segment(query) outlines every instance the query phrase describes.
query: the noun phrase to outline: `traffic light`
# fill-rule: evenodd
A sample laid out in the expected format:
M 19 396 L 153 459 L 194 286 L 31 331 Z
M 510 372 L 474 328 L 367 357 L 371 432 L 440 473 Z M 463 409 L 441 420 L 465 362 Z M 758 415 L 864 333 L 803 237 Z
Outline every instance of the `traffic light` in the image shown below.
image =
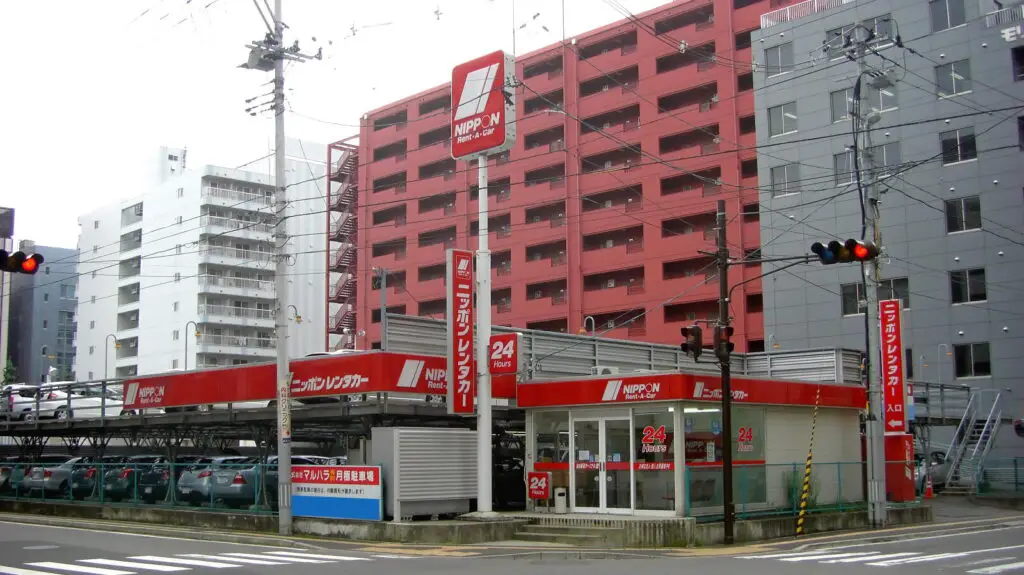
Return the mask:
M 43 255 L 39 254 L 28 255 L 20 251 L 9 254 L 5 250 L 0 250 L 0 270 L 11 273 L 16 273 L 33 275 L 37 272 L 44 261 Z
M 727 360 L 734 349 L 735 345 L 731 342 L 731 338 L 734 332 L 734 328 L 730 326 L 715 326 L 714 331 L 714 350 L 716 357 L 722 360 Z
M 680 346 L 683 352 L 692 356 L 695 362 L 699 357 L 703 349 L 702 338 L 702 329 L 696 325 L 681 328 L 681 334 L 684 338 L 684 342 Z
M 879 250 L 872 242 L 849 239 L 844 242 L 840 242 L 836 240 L 830 241 L 827 245 L 816 241 L 811 247 L 811 251 L 818 256 L 822 264 L 827 265 L 838 263 L 863 262 L 874 260 L 878 256 Z

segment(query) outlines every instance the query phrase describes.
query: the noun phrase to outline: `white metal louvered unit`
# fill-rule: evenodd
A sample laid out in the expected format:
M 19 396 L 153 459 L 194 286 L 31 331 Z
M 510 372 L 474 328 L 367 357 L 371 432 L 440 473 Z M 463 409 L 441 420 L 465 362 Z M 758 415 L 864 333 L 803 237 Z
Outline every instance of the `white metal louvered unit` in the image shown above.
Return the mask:
M 385 515 L 397 521 L 417 516 L 466 513 L 470 511 L 471 500 L 477 498 L 477 482 L 476 431 L 461 429 L 391 427 L 374 427 L 371 433 L 370 464 L 381 466 L 383 479 Z

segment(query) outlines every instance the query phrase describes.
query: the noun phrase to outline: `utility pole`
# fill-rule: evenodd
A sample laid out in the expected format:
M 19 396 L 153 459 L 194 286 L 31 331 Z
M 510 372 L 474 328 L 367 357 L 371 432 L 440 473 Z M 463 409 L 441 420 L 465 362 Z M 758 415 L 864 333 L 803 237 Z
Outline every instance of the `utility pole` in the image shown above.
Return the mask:
M 381 350 L 386 352 L 387 348 L 387 332 L 388 328 L 387 315 L 387 278 L 389 270 L 385 268 L 375 268 L 379 278 L 380 296 L 380 300 Z
M 881 280 L 881 259 L 875 256 L 866 266 L 865 296 L 866 300 L 866 358 L 869 410 L 866 426 L 868 453 L 868 512 L 870 522 L 874 528 L 884 527 L 887 519 L 884 471 L 885 467 L 884 412 L 879 370 L 881 353 L 878 310 L 878 287 Z M 856 59 L 859 67 L 858 86 L 859 97 L 855 105 L 859 133 L 864 137 L 857 150 L 860 172 L 859 177 L 864 188 L 866 234 L 878 249 L 882 248 L 879 203 L 879 190 L 871 145 L 871 126 L 879 120 L 877 114 L 870 114 L 870 102 L 867 90 L 863 89 L 863 83 L 870 70 L 866 62 L 866 47 L 874 34 L 861 24 L 850 33 L 856 46 Z
M 278 484 L 279 534 L 292 535 L 291 477 L 291 446 L 290 373 L 287 340 L 288 319 L 286 298 L 288 265 L 285 250 L 288 239 L 286 217 L 287 202 L 285 198 L 287 185 L 284 114 L 285 110 L 284 67 L 285 60 L 303 62 L 312 58 L 321 59 L 321 53 L 311 57 L 300 53 L 297 42 L 286 49 L 283 40 L 282 0 L 275 0 L 271 23 L 258 3 L 254 3 L 268 30 L 263 40 L 250 43 L 246 47 L 250 49 L 248 61 L 239 67 L 274 73 L 273 99 L 269 107 L 275 115 L 275 179 L 274 183 L 275 235 L 275 286 L 276 294 L 275 327 L 277 362 L 276 376 Z M 257 114 L 255 110 L 265 104 L 259 104 L 245 110 L 253 116 Z
M 491 277 L 489 244 L 488 167 L 488 156 L 482 153 L 478 158 L 478 246 L 476 259 L 477 293 L 477 350 L 476 348 L 478 431 L 478 485 L 477 512 L 487 515 L 493 511 L 492 484 L 492 419 L 490 361 L 491 315 Z
M 724 529 L 724 544 L 734 543 L 734 531 L 735 511 L 733 497 L 733 473 L 732 440 L 731 405 L 732 400 L 730 363 L 728 353 L 719 354 L 722 392 L 723 493 Z M 718 324 L 721 329 L 716 329 L 716 335 L 727 330 L 730 323 L 729 312 L 729 287 L 728 283 L 729 253 L 727 242 L 727 233 L 726 204 L 725 200 L 717 200 L 717 261 L 720 287 Z M 716 353 L 721 349 L 721 343 L 716 336 L 715 345 Z

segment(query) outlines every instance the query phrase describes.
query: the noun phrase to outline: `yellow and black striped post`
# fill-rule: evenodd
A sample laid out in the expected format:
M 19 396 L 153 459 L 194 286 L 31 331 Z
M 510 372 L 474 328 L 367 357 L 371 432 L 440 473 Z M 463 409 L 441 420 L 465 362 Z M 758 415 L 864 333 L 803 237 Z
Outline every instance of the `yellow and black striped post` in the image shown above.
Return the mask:
M 813 448 L 816 425 L 816 418 L 820 401 L 820 385 L 816 391 L 816 395 L 815 402 L 812 414 L 812 423 L 808 453 L 806 458 L 799 513 L 796 525 L 796 536 L 804 535 L 804 524 L 810 492 Z

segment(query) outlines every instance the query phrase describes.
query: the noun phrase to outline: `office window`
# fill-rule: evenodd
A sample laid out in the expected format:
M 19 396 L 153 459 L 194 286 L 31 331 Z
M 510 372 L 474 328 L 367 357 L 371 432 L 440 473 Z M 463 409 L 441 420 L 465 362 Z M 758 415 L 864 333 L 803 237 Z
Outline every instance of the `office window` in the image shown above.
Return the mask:
M 98 220 L 94 220 L 94 229 L 98 229 L 100 225 L 100 221 Z
M 178 244 L 177 246 L 176 244 L 176 254 L 179 255 L 182 253 L 182 245 Z
M 178 198 L 182 198 L 184 195 L 184 191 L 182 187 L 179 187 L 177 190 L 177 196 Z
M 43 296 L 43 302 L 48 302 L 49 300 L 49 293 L 44 293 Z
M 946 64 L 935 67 L 936 75 L 936 83 L 938 86 L 938 96 L 941 98 L 970 92 L 972 88 L 971 81 L 970 65 L 968 59 Z
M 930 0 L 929 5 L 931 16 L 931 24 L 933 32 L 937 32 L 962 25 L 966 23 L 966 19 L 965 4 L 964 0 Z
M 41 355 L 44 356 L 48 355 L 48 347 L 46 346 L 42 346 L 41 349 Z
M 866 296 L 863 291 L 863 283 L 858 283 L 845 284 L 841 286 L 841 299 L 842 315 L 846 316 L 863 314 L 866 306 Z M 878 293 L 879 300 L 900 299 L 904 310 L 910 310 L 910 301 L 909 282 L 907 278 L 894 278 L 880 282 Z
M 177 224 L 182 224 L 183 222 L 183 217 L 179 215 L 176 220 Z
M 89 355 L 93 355 L 95 350 L 95 346 L 89 346 L 89 352 L 88 350 Z
M 1017 46 L 1011 49 L 1012 68 L 1013 78 L 1015 82 L 1024 81 L 1024 46 Z M 1010 42 L 1010 37 L 1006 39 Z
M 178 367 L 179 360 L 177 359 L 173 359 L 171 365 L 171 369 L 177 369 Z
M 914 358 L 913 353 L 911 348 L 905 348 L 905 354 L 904 363 L 905 375 L 907 379 L 914 379 Z
M 1018 137 L 1019 149 L 1024 150 L 1024 116 L 1022 116 L 1017 118 Z
M 88 379 L 91 380 L 94 378 L 93 372 L 91 371 L 89 371 L 88 374 Z
M 791 42 L 787 42 L 778 46 L 772 47 L 765 50 L 765 64 L 767 72 L 767 76 L 770 77 L 792 71 L 794 65 L 793 46 Z
M 44 275 L 50 275 L 50 266 L 44 266 Z
M 947 227 L 947 233 L 954 233 L 977 229 L 981 229 L 982 222 L 979 196 L 972 196 L 945 201 L 945 207 Z
M 866 151 L 872 157 L 874 164 L 874 169 L 879 177 L 885 177 L 901 170 L 901 154 L 899 142 L 891 142 L 878 146 L 874 146 Z
M 45 320 L 45 318 L 42 322 L 42 328 L 44 329 L 48 329 L 48 320 Z
M 74 299 L 76 295 L 75 292 L 75 284 L 60 284 L 60 295 L 61 299 Z
M 836 185 L 844 185 L 853 182 L 855 178 L 855 169 L 853 151 L 849 150 L 834 155 L 834 172 Z
M 97 274 L 97 272 L 96 271 L 92 271 L 91 274 L 91 278 L 95 279 Z
M 173 304 L 172 308 L 174 312 L 180 311 L 179 310 L 179 302 L 175 301 Z
M 89 325 L 90 329 L 95 329 L 95 321 L 93 320 L 91 320 Z
M 797 130 L 797 119 L 796 102 L 792 102 L 769 108 L 768 112 L 769 128 L 770 136 L 776 136 L 796 132 Z
M 181 273 L 179 272 L 175 272 L 174 277 L 174 281 L 176 282 L 180 282 L 181 278 Z
M 977 268 L 979 269 L 959 270 L 950 272 L 951 290 L 951 297 L 952 303 L 957 304 L 987 301 L 985 273 L 985 268 Z
M 172 340 L 175 341 L 179 341 L 180 332 L 177 329 L 172 331 Z
M 896 109 L 898 105 L 896 87 L 893 86 L 881 89 L 871 88 L 867 88 L 868 92 L 868 98 L 870 106 L 873 110 L 880 112 Z
M 95 295 L 91 296 L 90 302 L 94 304 L 96 301 L 96 296 Z
M 844 51 L 843 47 L 846 41 L 845 38 L 854 28 L 853 23 L 842 27 L 831 29 L 826 32 L 825 45 L 827 46 L 829 55 L 831 60 L 836 60 L 844 58 Z
M 953 346 L 955 376 L 958 378 L 990 376 L 991 372 L 990 350 L 988 342 L 981 343 L 961 344 Z
M 776 197 L 799 192 L 799 165 L 793 163 L 771 168 L 771 187 L 773 197 Z
M 836 122 L 850 119 L 850 110 L 852 106 L 853 88 L 842 89 L 831 93 L 831 105 L 832 121 Z
M 973 128 L 961 128 L 961 129 L 944 132 L 940 134 L 942 161 L 944 165 L 976 159 L 977 157 L 977 150 L 975 136 Z
M 873 31 L 874 37 L 870 44 L 872 48 L 877 49 L 892 45 L 892 41 L 893 35 L 892 31 L 893 27 L 891 14 L 885 14 L 873 18 L 865 19 L 862 23 L 865 27 Z
M 98 251 L 98 245 L 94 245 L 93 248 L 93 253 L 97 253 Z

